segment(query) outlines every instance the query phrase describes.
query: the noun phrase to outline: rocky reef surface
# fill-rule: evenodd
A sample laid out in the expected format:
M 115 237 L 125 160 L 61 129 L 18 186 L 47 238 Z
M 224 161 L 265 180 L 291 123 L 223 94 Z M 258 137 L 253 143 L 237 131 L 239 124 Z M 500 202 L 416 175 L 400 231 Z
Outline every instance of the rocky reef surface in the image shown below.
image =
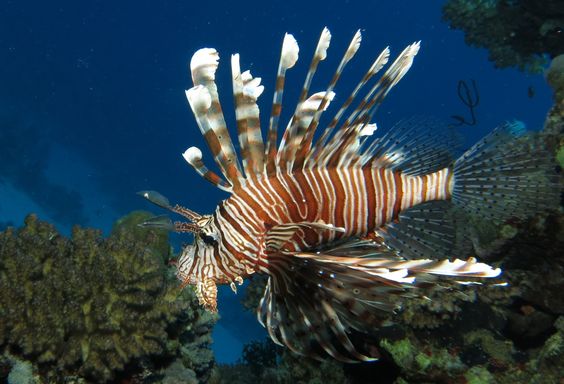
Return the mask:
M 471 46 L 488 49 L 489 57 L 497 68 L 516 67 L 521 70 L 537 73 L 541 73 L 549 60 L 564 53 L 564 2 L 557 0 L 449 0 L 443 7 L 443 19 L 449 23 L 451 27 L 464 31 L 466 43 Z
M 151 214 L 135 212 L 118 221 L 109 237 L 103 238 L 100 231 L 75 227 L 71 238 L 62 237 L 51 224 L 41 221 L 34 215 L 28 216 L 22 229 L 8 227 L 0 236 L 0 381 L 11 383 L 100 383 L 108 382 L 129 383 L 160 382 L 167 384 L 206 382 L 214 365 L 210 333 L 215 319 L 200 307 L 191 289 L 180 290 L 174 275 L 174 269 L 168 265 L 170 251 L 167 233 L 138 228 L 137 224 L 147 219 Z

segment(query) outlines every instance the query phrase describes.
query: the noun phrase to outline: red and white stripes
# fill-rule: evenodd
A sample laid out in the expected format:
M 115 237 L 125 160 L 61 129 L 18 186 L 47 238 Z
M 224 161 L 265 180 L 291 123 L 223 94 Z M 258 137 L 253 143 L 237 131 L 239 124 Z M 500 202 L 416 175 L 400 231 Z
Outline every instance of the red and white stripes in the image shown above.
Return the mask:
M 345 231 L 325 231 L 314 228 L 301 228 L 292 239 L 288 250 L 296 251 L 311 249 L 341 237 L 364 236 L 379 227 L 397 218 L 400 212 L 422 202 L 433 200 L 442 200 L 450 198 L 450 188 L 451 170 L 446 168 L 424 176 L 410 176 L 382 168 L 356 168 L 347 169 L 315 169 L 289 173 L 279 173 L 273 177 L 265 177 L 254 180 L 248 180 L 240 190 L 221 205 L 215 213 L 219 226 L 224 234 L 223 239 L 233 243 L 233 249 L 245 250 L 239 255 L 234 255 L 228 250 L 226 257 L 235 257 L 254 262 L 266 256 L 259 242 L 260 238 L 265 236 L 270 228 L 282 224 L 307 222 L 314 223 L 328 223 Z
M 451 192 L 450 187 L 451 189 L 450 183 L 452 172 L 451 168 L 445 168 L 436 172 L 421 176 L 415 176 L 401 175 L 403 190 L 400 209 L 404 210 L 421 203 L 433 200 L 444 200 L 450 198 Z

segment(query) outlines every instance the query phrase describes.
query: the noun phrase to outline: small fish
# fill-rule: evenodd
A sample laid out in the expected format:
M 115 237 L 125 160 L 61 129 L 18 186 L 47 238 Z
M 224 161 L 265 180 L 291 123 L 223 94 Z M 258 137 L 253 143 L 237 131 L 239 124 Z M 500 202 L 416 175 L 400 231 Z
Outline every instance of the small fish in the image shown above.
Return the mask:
M 530 84 L 527 90 L 527 94 L 529 98 L 533 98 L 535 95 L 535 88 L 531 85 Z
M 240 156 L 235 149 L 222 112 L 215 77 L 220 55 L 214 48 L 202 48 L 193 55 L 190 65 L 194 86 L 185 94 L 221 175 L 204 166 L 202 150 L 191 146 L 182 155 L 196 172 L 229 195 L 211 215 L 202 215 L 180 205 L 172 206 L 165 197 L 154 191 L 139 192 L 148 200 L 189 220 L 175 223 L 160 216 L 143 225 L 194 233 L 194 243 L 183 248 L 177 267 L 177 275 L 184 285 L 194 285 L 200 303 L 213 312 L 217 311 L 217 284 L 229 284 L 233 290 L 254 272 L 270 277 L 258 310 L 258 319 L 275 342 L 299 354 L 321 359 L 329 356 L 345 362 L 370 361 L 379 357 L 365 352 L 349 338 L 349 330 L 365 332 L 385 324 L 387 316 L 397 308 L 397 297 L 413 297 L 420 285 L 428 285 L 442 278 L 468 286 L 499 275 L 502 271 L 470 257 L 464 260 L 453 258 L 453 225 L 445 211 L 451 204 L 498 223 L 510 217 L 522 217 L 551 206 L 556 199 L 556 188 L 539 176 L 539 170 L 549 170 L 552 165 L 550 153 L 539 143 L 520 144 L 525 127 L 519 122 L 504 123 L 454 161 L 450 156 L 451 136 L 443 125 L 429 119 L 409 119 L 399 123 L 387 133 L 375 139 L 373 116 L 390 90 L 405 76 L 421 46 L 419 41 L 407 46 L 379 78 L 391 55 L 385 47 L 327 124 L 320 126 L 320 119 L 336 96 L 335 89 L 342 72 L 356 54 L 361 42 L 360 30 L 354 36 L 325 90 L 310 94 L 310 86 L 319 64 L 325 59 L 332 35 L 326 27 L 322 32 L 292 116 L 278 139 L 286 72 L 298 62 L 299 45 L 291 34 L 284 35 L 268 127 L 262 129 L 257 100 L 264 90 L 261 79 L 241 70 L 239 54 L 231 55 L 232 81 Z

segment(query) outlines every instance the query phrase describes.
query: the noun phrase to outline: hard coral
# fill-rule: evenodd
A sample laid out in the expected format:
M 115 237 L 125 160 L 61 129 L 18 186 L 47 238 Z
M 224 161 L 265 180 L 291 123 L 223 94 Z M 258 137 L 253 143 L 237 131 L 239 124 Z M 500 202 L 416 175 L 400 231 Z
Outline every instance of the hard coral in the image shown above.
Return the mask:
M 33 214 L 26 218 L 24 227 L 18 230 L 10 228 L 0 234 L 0 349 L 23 355 L 38 364 L 45 375 L 58 382 L 62 376 L 75 374 L 96 382 L 104 382 L 111 379 L 127 365 L 135 365 L 138 359 L 158 354 L 162 356 L 177 354 L 181 344 L 169 342 L 170 332 L 179 321 L 179 316 L 190 306 L 191 292 L 187 289 L 183 299 L 176 283 L 166 277 L 162 253 L 167 239 L 150 231 L 136 236 L 125 226 L 117 226 L 107 239 L 102 238 L 99 231 L 74 227 L 71 239 L 61 236 L 52 225 L 38 220 Z

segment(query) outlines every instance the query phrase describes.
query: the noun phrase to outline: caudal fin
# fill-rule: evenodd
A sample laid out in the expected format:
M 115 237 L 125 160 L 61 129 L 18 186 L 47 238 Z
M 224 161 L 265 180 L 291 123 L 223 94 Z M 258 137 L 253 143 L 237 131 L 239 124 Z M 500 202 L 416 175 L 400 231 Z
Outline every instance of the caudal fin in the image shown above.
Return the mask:
M 454 175 L 452 191 L 453 202 L 467 211 L 498 223 L 513 217 L 523 219 L 535 213 L 558 207 L 561 190 L 553 154 L 547 147 L 541 135 L 527 134 L 523 123 L 515 121 L 503 124 L 477 143 L 459 158 L 454 165 Z

